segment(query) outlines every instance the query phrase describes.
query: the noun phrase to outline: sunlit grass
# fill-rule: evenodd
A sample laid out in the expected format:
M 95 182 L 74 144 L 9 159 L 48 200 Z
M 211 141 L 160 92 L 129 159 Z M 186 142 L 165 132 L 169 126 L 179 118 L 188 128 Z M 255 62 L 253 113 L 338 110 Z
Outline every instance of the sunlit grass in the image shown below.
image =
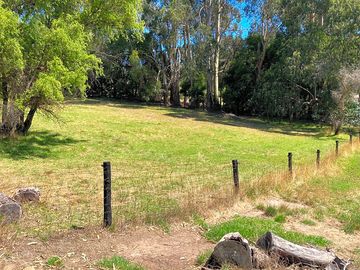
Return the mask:
M 333 152 L 336 138 L 330 134 L 328 129 L 306 124 L 268 123 L 258 119 L 238 118 L 230 116 L 209 114 L 205 112 L 128 104 L 121 104 L 103 101 L 90 101 L 68 104 L 59 114 L 59 119 L 55 121 L 37 114 L 31 133 L 26 137 L 0 141 L 0 190 L 11 195 L 17 187 L 38 186 L 42 191 L 42 204 L 25 206 L 24 219 L 18 226 L 19 231 L 46 238 L 49 233 L 92 224 L 102 224 L 102 185 L 103 177 L 101 165 L 103 161 L 108 160 L 112 162 L 113 194 L 113 207 L 115 223 L 130 222 L 144 222 L 152 224 L 161 224 L 174 218 L 183 219 L 201 210 L 223 203 L 231 203 L 232 179 L 231 159 L 239 159 L 240 185 L 273 172 L 287 170 L 287 152 L 293 152 L 295 171 L 302 164 L 314 164 L 317 149 L 321 149 L 323 157 Z M 343 141 L 347 141 L 347 135 L 338 138 Z
M 213 241 L 218 241 L 226 234 L 233 232 L 238 232 L 245 238 L 252 241 L 256 242 L 259 237 L 263 236 L 266 232 L 270 231 L 289 241 L 299 244 L 309 244 L 317 246 L 327 246 L 331 243 L 326 239 L 320 236 L 306 235 L 301 233 L 290 231 L 286 231 L 281 224 L 277 222 L 270 219 L 263 218 L 241 217 L 237 217 L 229 221 L 212 226 L 210 228 L 205 234 L 206 238 Z
M 130 262 L 127 260 L 123 258 L 118 256 L 115 256 L 111 258 L 102 259 L 102 260 L 98 262 L 98 266 L 102 269 L 121 270 L 145 270 L 144 268 L 140 266 Z

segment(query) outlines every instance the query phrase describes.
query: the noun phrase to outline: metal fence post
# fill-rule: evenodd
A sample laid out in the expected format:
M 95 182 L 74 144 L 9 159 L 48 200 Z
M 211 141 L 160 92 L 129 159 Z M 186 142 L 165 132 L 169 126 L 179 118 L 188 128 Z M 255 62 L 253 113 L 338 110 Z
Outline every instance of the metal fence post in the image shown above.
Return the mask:
M 336 140 L 336 156 L 340 155 L 339 154 L 339 142 L 340 141 Z
M 317 150 L 317 156 L 316 161 L 317 169 L 321 168 L 320 167 L 320 150 Z

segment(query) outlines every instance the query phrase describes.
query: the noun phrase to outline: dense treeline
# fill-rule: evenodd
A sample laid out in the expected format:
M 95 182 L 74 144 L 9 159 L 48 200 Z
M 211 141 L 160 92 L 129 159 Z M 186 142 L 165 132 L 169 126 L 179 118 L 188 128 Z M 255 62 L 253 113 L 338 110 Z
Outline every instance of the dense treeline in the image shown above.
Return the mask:
M 145 24 L 144 39 L 140 42 L 127 39 L 119 39 L 109 45 L 103 59 L 105 66 L 104 76 L 93 80 L 89 96 L 102 96 L 149 101 L 161 102 L 167 105 L 195 108 L 204 107 L 209 110 L 222 110 L 235 114 L 258 115 L 270 118 L 303 119 L 319 122 L 332 122 L 337 133 L 343 123 L 357 124 L 360 110 L 355 96 L 359 93 L 360 33 L 360 0 L 248 0 L 244 1 L 212 0 L 195 1 L 185 0 L 147 0 L 144 4 L 142 18 Z M 247 38 L 241 38 L 242 27 L 241 16 L 245 17 L 252 22 L 251 30 Z
M 2 100 L 2 115 L 0 131 L 4 135 L 24 134 L 29 130 L 35 113 L 39 111 L 52 115 L 66 97 L 79 96 L 106 97 L 157 102 L 177 107 L 202 108 L 212 111 L 223 111 L 236 114 L 257 115 L 270 118 L 305 119 L 320 122 L 331 122 L 337 133 L 344 123 L 358 125 L 360 111 L 357 96 L 359 91 L 360 35 L 360 1 L 356 0 L 125 0 L 92 0 L 40 1 L 0 0 L 0 96 Z M 251 23 L 251 31 L 244 36 L 244 18 Z

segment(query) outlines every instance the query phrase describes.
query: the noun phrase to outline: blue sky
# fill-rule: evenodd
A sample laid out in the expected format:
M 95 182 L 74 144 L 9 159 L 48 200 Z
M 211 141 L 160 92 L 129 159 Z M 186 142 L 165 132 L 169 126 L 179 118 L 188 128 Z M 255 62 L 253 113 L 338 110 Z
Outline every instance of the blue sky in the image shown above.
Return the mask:
M 243 16 L 242 16 L 240 24 L 241 24 L 242 33 L 241 34 L 242 38 L 246 38 L 248 36 L 251 29 L 251 23 L 250 18 Z
M 241 33 L 242 38 L 246 38 L 248 36 L 251 29 L 251 20 L 252 20 L 246 13 L 244 9 L 245 9 L 245 3 L 243 2 L 240 4 L 236 4 L 238 5 L 241 13 L 241 20 L 240 24 L 242 31 L 242 35 Z

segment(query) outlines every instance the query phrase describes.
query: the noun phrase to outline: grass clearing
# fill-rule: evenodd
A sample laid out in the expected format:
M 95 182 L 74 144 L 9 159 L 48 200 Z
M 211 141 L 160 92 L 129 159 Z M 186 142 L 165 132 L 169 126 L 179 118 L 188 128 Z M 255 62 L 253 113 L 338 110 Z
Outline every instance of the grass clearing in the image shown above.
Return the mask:
M 122 270 L 144 270 L 146 269 L 136 264 L 132 263 L 125 259 L 121 257 L 117 256 L 113 256 L 113 257 L 108 259 L 104 259 L 98 262 L 98 266 L 102 269 Z
M 299 244 L 308 244 L 321 247 L 327 247 L 331 242 L 324 238 L 319 236 L 307 235 L 296 232 L 290 231 L 286 231 L 281 224 L 272 220 L 268 219 L 261 218 L 241 217 L 238 217 L 226 222 L 209 227 L 211 228 L 205 233 L 205 237 L 210 240 L 216 242 L 220 240 L 225 234 L 232 232 L 238 232 L 245 238 L 255 242 L 261 236 L 270 231 L 289 241 Z
M 102 224 L 102 162 L 109 159 L 112 163 L 113 189 L 113 214 L 116 223 L 138 222 L 166 226 L 167 221 L 174 219 L 183 219 L 210 207 L 232 202 L 232 177 L 231 160 L 238 159 L 240 164 L 240 179 L 244 192 L 250 195 L 265 192 L 276 192 L 277 187 L 282 186 L 279 181 L 271 191 L 266 181 L 260 186 L 257 181 L 276 171 L 283 173 L 287 167 L 287 153 L 291 151 L 294 157 L 294 171 L 303 164 L 310 164 L 314 168 L 316 149 L 321 149 L 323 156 L 334 151 L 335 138 L 346 142 L 347 136 L 336 137 L 329 135 L 327 128 L 304 124 L 268 123 L 258 119 L 240 118 L 224 115 L 215 115 L 197 111 L 146 106 L 137 104 L 121 104 L 107 101 L 92 100 L 76 103 L 68 103 L 60 113 L 59 121 L 54 121 L 40 115 L 36 115 L 33 128 L 29 136 L 9 140 L 5 139 L 0 141 L 0 178 L 5 180 L 0 182 L 0 190 L 10 195 L 19 187 L 36 186 L 42 190 L 42 204 L 25 206 L 24 219 L 17 227 L 21 234 L 40 237 L 46 239 L 48 235 L 61 231 L 94 224 Z M 308 172 L 315 174 L 313 169 Z

